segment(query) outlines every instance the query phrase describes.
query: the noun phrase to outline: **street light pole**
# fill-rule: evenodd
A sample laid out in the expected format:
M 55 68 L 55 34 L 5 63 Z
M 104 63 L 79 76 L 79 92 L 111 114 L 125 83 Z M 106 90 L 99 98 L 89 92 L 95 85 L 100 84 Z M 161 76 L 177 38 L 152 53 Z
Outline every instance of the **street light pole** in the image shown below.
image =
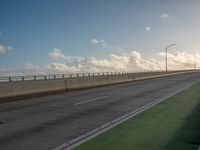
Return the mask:
M 175 43 L 169 45 L 165 48 L 166 52 L 166 73 L 168 70 L 168 48 L 172 47 L 170 46 L 175 46 Z
M 194 57 L 194 71 L 196 69 L 196 65 L 195 56 Z

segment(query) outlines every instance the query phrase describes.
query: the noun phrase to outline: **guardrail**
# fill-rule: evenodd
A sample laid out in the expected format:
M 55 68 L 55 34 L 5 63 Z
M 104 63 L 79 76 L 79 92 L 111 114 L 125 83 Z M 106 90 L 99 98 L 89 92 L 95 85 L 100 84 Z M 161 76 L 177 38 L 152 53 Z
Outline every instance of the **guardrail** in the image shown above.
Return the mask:
M 143 71 L 126 72 L 105 72 L 89 73 L 79 73 L 65 74 L 61 74 L 45 75 L 35 75 L 19 76 L 14 76 L 4 77 L 0 77 L 0 83 L 6 82 L 10 82 L 25 81 L 38 80 L 42 80 L 59 79 L 66 78 L 89 77 L 100 76 L 117 75 L 129 74 L 146 73 L 150 73 L 163 72 L 163 73 L 166 71 L 155 71 L 145 70 L 141 70 Z M 172 70 L 167 72 L 174 72 L 191 71 L 195 71 L 193 70 Z
M 131 72 L 99 72 L 97 73 L 81 73 L 65 74 L 61 74 L 45 75 L 36 75 L 20 76 L 14 76 L 4 77 L 0 77 L 0 82 L 9 82 L 24 81 L 37 80 L 41 80 L 58 79 L 65 78 L 82 77 L 87 77 L 85 76 L 89 77 L 96 76 L 108 75 L 121 74 L 126 74 Z

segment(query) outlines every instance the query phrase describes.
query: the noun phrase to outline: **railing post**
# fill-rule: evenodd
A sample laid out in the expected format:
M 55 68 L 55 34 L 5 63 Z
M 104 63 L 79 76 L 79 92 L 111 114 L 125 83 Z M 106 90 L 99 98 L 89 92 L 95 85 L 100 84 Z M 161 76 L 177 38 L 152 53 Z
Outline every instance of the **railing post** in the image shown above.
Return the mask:
M 72 78 L 72 74 L 70 74 L 70 78 Z
M 44 76 L 44 80 L 47 80 L 47 76 L 45 74 Z
M 36 76 L 34 74 L 34 80 L 36 80 Z
M 54 75 L 54 79 L 56 79 L 56 75 Z
M 62 74 L 62 78 L 64 78 L 64 74 Z
M 93 72 L 93 76 L 94 78 L 94 74 Z
M 9 82 L 11 82 L 11 77 L 9 77 Z
M 90 77 L 90 73 L 88 73 L 88 77 Z
M 99 73 L 98 71 L 98 75 L 99 77 Z
M 77 77 L 78 79 L 79 75 L 77 72 Z
M 22 81 L 24 81 L 24 76 L 22 76 Z
M 85 76 L 83 72 L 83 78 Z

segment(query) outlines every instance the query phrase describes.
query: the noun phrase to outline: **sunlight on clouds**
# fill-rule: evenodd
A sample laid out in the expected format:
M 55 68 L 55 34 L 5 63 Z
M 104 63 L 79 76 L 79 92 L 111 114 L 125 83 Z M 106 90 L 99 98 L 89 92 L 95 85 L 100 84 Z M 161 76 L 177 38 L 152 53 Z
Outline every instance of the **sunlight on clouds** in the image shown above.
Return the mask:
M 165 53 L 163 52 L 155 54 L 154 57 L 147 59 L 143 58 L 141 54 L 137 51 L 131 51 L 133 52 L 118 54 L 119 55 L 113 54 L 111 54 L 109 59 L 98 59 L 94 57 L 91 57 L 71 60 L 70 62 L 63 63 L 59 63 L 53 62 L 49 64 L 41 66 L 36 66 L 32 64 L 28 63 L 21 69 L 13 69 L 9 70 L 3 69 L 0 70 L 0 76 L 22 75 L 39 74 L 47 74 L 76 73 L 109 72 L 131 72 L 141 70 L 165 70 Z M 168 66 L 169 70 L 193 69 L 194 63 L 195 62 L 196 63 L 196 67 L 200 68 L 200 55 L 198 54 L 191 54 L 187 52 L 176 52 L 175 54 L 169 53 L 168 54 Z M 60 52 L 62 55 L 62 51 L 58 51 L 60 55 Z M 62 59 L 63 57 L 64 56 L 60 57 L 56 57 Z M 74 57 L 72 56 L 68 56 L 72 58 Z
M 48 53 L 48 55 L 56 59 L 61 59 L 59 58 L 64 59 L 68 58 L 65 56 L 61 50 L 57 49 L 53 49 L 52 51 Z
M 53 73 L 57 72 L 61 73 L 68 72 L 72 73 L 73 72 L 78 72 L 78 69 L 73 66 L 68 66 L 62 63 L 51 63 L 47 65 L 46 68 L 47 69 L 51 72 Z
M 56 49 L 54 49 L 50 52 L 48 54 L 49 56 L 57 60 L 57 61 L 60 60 L 64 60 L 68 63 L 79 61 L 85 58 L 81 57 L 75 56 L 66 56 L 61 50 L 54 48 Z
M 168 64 L 171 69 L 175 68 L 176 69 L 182 68 L 185 69 L 193 68 L 194 67 L 194 63 L 196 63 L 197 67 L 200 67 L 199 65 L 200 61 L 200 55 L 198 54 L 191 54 L 188 52 L 177 52 L 174 54 L 168 54 Z M 165 57 L 165 53 L 159 53 L 160 57 L 164 58 Z

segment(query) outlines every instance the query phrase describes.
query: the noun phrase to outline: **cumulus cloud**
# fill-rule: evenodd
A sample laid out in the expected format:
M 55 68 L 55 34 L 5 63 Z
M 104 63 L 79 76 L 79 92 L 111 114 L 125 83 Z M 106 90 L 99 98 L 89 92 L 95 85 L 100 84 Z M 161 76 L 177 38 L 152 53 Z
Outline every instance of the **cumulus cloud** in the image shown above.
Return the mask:
M 12 47 L 11 46 L 1 45 L 0 46 L 0 54 L 4 54 L 10 50 L 12 50 Z
M 57 49 L 53 49 L 52 51 L 48 53 L 49 55 L 50 56 L 56 59 L 65 59 L 68 57 L 66 56 L 65 56 L 61 50 Z
M 194 63 L 196 63 L 197 66 L 199 66 L 200 60 L 200 55 L 196 54 L 196 55 L 188 53 L 189 52 L 177 52 L 174 54 L 168 54 L 168 64 L 171 69 L 187 69 L 192 68 L 194 67 Z M 159 53 L 158 55 L 163 58 L 165 57 L 165 53 Z
M 119 55 L 114 54 L 110 55 L 110 59 L 98 59 L 94 57 L 82 58 L 80 61 L 74 60 L 70 62 L 63 63 L 59 63 L 53 62 L 49 64 L 41 66 L 36 66 L 32 64 L 28 63 L 22 68 L 20 69 L 1 69 L 0 72 L 0 76 L 22 75 L 39 74 L 44 74 L 42 75 L 51 74 L 61 74 L 66 73 L 64 74 L 75 73 L 79 73 L 106 72 L 124 72 L 124 71 L 128 72 L 144 70 L 165 70 L 165 53 L 163 52 L 155 54 L 154 57 L 146 59 L 142 57 L 142 55 L 137 51 L 131 51 L 133 52 L 118 54 Z M 187 52 L 176 52 L 175 54 L 169 53 L 168 54 L 168 66 L 169 70 L 174 70 L 193 69 L 194 63 L 195 62 L 196 63 L 196 67 L 200 68 L 200 56 L 199 54 L 193 55 Z
M 93 57 L 86 58 L 78 62 L 70 64 L 70 65 L 70 66 L 74 66 L 77 70 L 79 72 L 100 72 L 105 71 L 103 72 L 112 71 L 126 71 L 147 70 L 164 70 L 165 68 L 165 53 L 159 53 L 154 56 L 154 57 L 147 59 L 143 58 L 141 54 L 137 51 L 133 51 L 129 53 L 125 53 L 120 55 L 112 54 L 109 59 L 97 59 Z M 200 60 L 200 55 L 193 55 L 186 52 L 177 52 L 177 53 L 168 55 L 168 61 L 169 69 L 190 69 L 192 68 L 194 63 L 194 58 L 197 62 L 196 62 L 197 64 Z M 69 64 L 64 64 L 68 66 Z
M 107 47 L 106 41 L 102 39 L 100 40 L 96 40 L 98 39 L 94 38 L 90 40 L 91 43 L 97 45 L 101 45 L 103 47 Z
M 66 60 L 64 61 L 71 63 L 69 62 L 74 62 L 79 61 L 83 59 L 84 59 L 84 58 L 76 56 L 66 56 L 61 50 L 54 48 L 56 49 L 54 49 L 50 52 L 48 54 L 49 56 L 57 60 Z
M 54 73 L 54 72 L 65 73 L 75 73 L 80 71 L 74 66 L 69 66 L 63 63 L 51 63 L 47 65 L 46 68 L 47 69 L 51 72 Z
M 145 30 L 150 31 L 151 31 L 151 27 L 147 26 L 146 25 Z
M 34 65 L 30 63 L 26 63 L 24 67 L 26 69 L 31 69 L 35 67 Z
M 162 18 L 168 18 L 169 16 L 169 14 L 165 13 L 164 13 L 159 16 Z

